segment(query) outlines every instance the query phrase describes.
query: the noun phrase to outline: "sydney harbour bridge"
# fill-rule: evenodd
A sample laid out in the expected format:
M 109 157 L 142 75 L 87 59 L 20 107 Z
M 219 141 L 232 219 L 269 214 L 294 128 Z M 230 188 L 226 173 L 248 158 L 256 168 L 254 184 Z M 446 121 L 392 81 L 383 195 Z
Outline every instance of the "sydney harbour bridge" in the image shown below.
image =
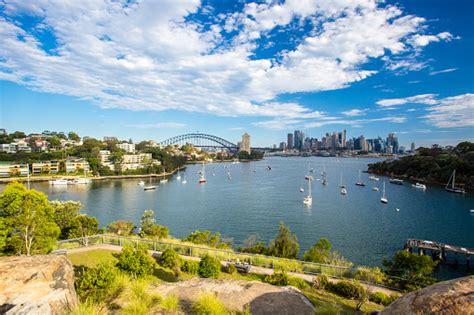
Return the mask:
M 175 136 L 158 143 L 158 145 L 165 146 L 169 145 L 173 145 L 180 144 L 178 145 L 192 144 L 193 146 L 201 148 L 205 150 L 208 149 L 223 149 L 227 150 L 232 153 L 238 152 L 238 145 L 234 143 L 220 137 L 213 135 L 202 133 L 192 133 L 180 135 Z M 253 147 L 250 149 L 264 152 L 275 151 L 276 149 L 271 148 Z

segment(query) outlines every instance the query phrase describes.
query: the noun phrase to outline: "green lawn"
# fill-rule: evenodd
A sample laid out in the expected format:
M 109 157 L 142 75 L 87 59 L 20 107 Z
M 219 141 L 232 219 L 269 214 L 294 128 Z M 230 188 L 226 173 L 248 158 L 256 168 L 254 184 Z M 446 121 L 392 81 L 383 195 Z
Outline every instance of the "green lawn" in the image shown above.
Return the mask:
M 92 250 L 67 254 L 67 256 L 74 266 L 78 267 L 82 266 L 87 267 L 94 267 L 101 263 L 116 263 L 118 259 L 114 256 L 119 252 L 115 251 L 102 249 L 96 249 Z

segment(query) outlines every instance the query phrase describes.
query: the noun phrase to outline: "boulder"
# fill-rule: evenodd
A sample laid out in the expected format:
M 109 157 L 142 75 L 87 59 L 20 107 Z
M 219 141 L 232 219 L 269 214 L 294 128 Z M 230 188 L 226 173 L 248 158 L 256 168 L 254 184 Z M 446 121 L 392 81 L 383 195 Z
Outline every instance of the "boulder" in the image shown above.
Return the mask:
M 0 257 L 0 314 L 6 314 L 10 315 L 17 314 L 66 314 L 70 308 L 77 304 L 77 298 L 74 286 L 74 274 L 73 267 L 69 260 L 64 256 L 54 255 L 42 255 L 40 256 L 26 256 Z
M 462 314 L 474 314 L 474 276 L 467 277 L 441 282 L 422 289 L 417 291 L 412 292 L 396 300 L 381 312 L 381 314 L 416 314 L 420 315 L 427 314 L 451 314 L 455 315 Z

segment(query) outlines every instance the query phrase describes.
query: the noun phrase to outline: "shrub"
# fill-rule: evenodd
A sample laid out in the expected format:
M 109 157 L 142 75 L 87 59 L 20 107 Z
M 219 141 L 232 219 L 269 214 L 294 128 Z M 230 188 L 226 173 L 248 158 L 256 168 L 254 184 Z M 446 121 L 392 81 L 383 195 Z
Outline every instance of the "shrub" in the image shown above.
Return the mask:
M 107 226 L 107 232 L 119 235 L 126 236 L 131 235 L 134 228 L 134 224 L 130 221 L 119 220 L 111 223 Z
M 155 262 L 150 255 L 148 255 L 147 249 L 144 245 L 139 245 L 137 249 L 133 247 L 128 245 L 129 246 L 124 246 L 118 258 L 117 267 L 122 270 L 130 274 L 135 278 L 139 277 L 143 277 L 149 275 L 153 272 Z
M 148 237 L 159 239 L 167 238 L 169 234 L 169 230 L 168 227 L 159 225 L 160 224 L 153 224 L 146 235 Z
M 333 283 L 329 283 L 327 287 L 328 287 L 329 291 L 346 298 L 353 299 L 359 298 L 361 296 L 365 294 L 365 289 L 358 282 L 345 280 L 342 280 L 334 284 Z
M 181 261 L 181 259 L 178 253 L 177 253 L 172 249 L 166 249 L 162 254 L 159 259 L 159 264 L 164 267 L 172 270 L 178 272 L 180 271 Z
M 201 277 L 208 278 L 217 278 L 220 272 L 221 266 L 220 261 L 215 258 L 208 255 L 205 255 L 201 260 L 199 263 L 198 273 Z
M 181 268 L 182 271 L 188 273 L 195 275 L 198 274 L 199 266 L 199 262 L 190 260 L 184 260 L 182 265 Z
M 308 282 L 301 278 L 297 277 L 290 277 L 288 283 L 290 285 L 295 287 L 299 289 L 306 289 L 310 287 L 308 283 Z
M 100 264 L 94 268 L 90 268 L 84 271 L 82 275 L 75 281 L 76 290 L 79 296 L 83 300 L 89 300 L 95 302 L 101 302 L 105 300 L 111 289 L 117 276 L 117 272 L 116 268 L 108 264 Z
M 287 274 L 286 272 L 275 272 L 271 275 L 269 275 L 264 278 L 264 282 L 274 285 L 281 286 L 285 286 L 289 284 L 290 278 Z
M 193 305 L 193 310 L 196 314 L 217 315 L 228 314 L 227 310 L 223 302 L 218 299 L 214 294 L 210 293 L 206 294 L 202 294 L 198 299 Z
M 389 296 L 381 292 L 376 292 L 372 294 L 371 294 L 369 298 L 369 300 L 375 303 L 387 306 L 397 299 L 397 297 L 395 296 Z
M 238 271 L 237 270 L 234 264 L 228 264 L 226 268 L 226 272 L 229 274 L 234 274 Z
M 159 304 L 159 307 L 164 310 L 171 311 L 179 311 L 180 308 L 179 303 L 179 299 L 176 295 L 170 294 L 169 294 L 164 297 L 161 300 Z
M 107 315 L 107 312 L 104 306 L 92 303 L 89 301 L 86 302 L 77 304 L 69 313 L 71 315 Z
M 313 287 L 317 289 L 326 289 L 328 286 L 329 281 L 328 280 L 327 276 L 323 275 L 319 275 L 314 278 Z

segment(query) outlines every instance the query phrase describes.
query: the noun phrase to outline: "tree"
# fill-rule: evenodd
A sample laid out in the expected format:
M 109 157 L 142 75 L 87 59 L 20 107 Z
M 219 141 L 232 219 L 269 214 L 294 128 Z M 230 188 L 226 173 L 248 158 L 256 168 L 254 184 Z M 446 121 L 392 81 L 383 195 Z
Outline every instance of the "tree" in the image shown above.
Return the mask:
M 159 225 L 160 224 L 153 224 L 146 235 L 147 236 L 153 238 L 160 239 L 167 238 L 169 233 L 169 231 L 168 227 Z
M 291 234 L 291 232 L 289 228 L 285 226 L 283 222 L 280 222 L 279 231 L 276 237 L 271 243 L 269 247 L 269 251 L 270 255 L 277 257 L 290 258 L 296 259 L 298 255 L 299 250 L 299 246 L 297 238 L 295 234 Z
M 54 136 L 53 137 L 49 137 L 47 140 L 47 141 L 52 148 L 59 148 L 61 144 L 60 139 L 58 137 Z
M 140 225 L 140 235 L 143 236 L 149 234 L 155 223 L 155 215 L 153 210 L 145 210 L 141 218 Z
M 82 274 L 78 277 L 76 277 L 75 283 L 75 287 L 78 294 L 81 300 L 85 301 L 89 299 L 95 302 L 99 303 L 103 301 L 113 289 L 113 285 L 115 280 L 117 276 L 117 269 L 113 265 L 105 264 L 100 264 L 94 268 L 88 268 L 82 272 Z
M 240 249 L 240 251 L 249 253 L 260 254 L 265 254 L 267 250 L 265 243 L 265 242 L 259 240 L 258 236 L 254 234 L 248 237 L 243 243 L 243 248 Z
M 35 190 L 27 190 L 24 186 L 16 182 L 8 185 L 0 197 L 0 216 L 8 233 L 5 240 L 6 244 L 6 250 L 18 254 L 25 254 L 27 255 L 48 253 L 52 248 L 59 235 L 60 231 L 53 219 L 53 213 L 46 196 L 42 193 Z
M 68 238 L 82 238 L 82 242 L 84 246 L 88 245 L 89 241 L 88 237 L 97 234 L 99 230 L 98 228 L 99 224 L 96 218 L 89 216 L 85 214 L 81 214 L 74 219 L 71 223 L 71 227 L 69 231 Z
M 401 289 L 407 291 L 411 291 L 434 283 L 435 279 L 431 275 L 438 262 L 432 260 L 430 256 L 414 254 L 403 250 L 395 253 L 391 260 L 384 259 L 383 261 L 384 271 L 387 275 L 392 277 L 391 281 Z
M 217 278 L 220 272 L 221 266 L 220 261 L 212 256 L 206 255 L 201 258 L 201 259 L 199 263 L 199 267 L 198 272 L 199 276 L 203 277 L 204 278 Z
M 72 222 L 79 214 L 80 209 L 82 208 L 82 204 L 78 201 L 62 201 L 57 200 L 49 202 L 53 210 L 55 223 L 57 224 L 61 231 L 60 235 L 60 239 L 65 239 L 67 238 L 72 227 Z
M 159 261 L 160 265 L 166 268 L 172 269 L 175 273 L 179 273 L 182 261 L 178 253 L 172 249 L 166 249 L 161 255 Z
M 129 221 L 119 220 L 111 223 L 107 226 L 107 231 L 118 235 L 126 236 L 131 235 L 135 227 L 133 223 L 134 222 Z
M 154 265 L 155 263 L 152 257 L 148 254 L 146 246 L 137 244 L 137 249 L 129 245 L 123 247 L 118 259 L 117 267 L 122 270 L 130 274 L 135 278 L 143 277 L 149 275 L 153 272 Z
M 324 238 L 320 238 L 320 240 L 312 246 L 309 250 L 304 253 L 303 258 L 306 261 L 321 263 L 326 264 L 324 263 L 329 263 L 330 251 L 332 247 L 332 246 L 328 239 Z
M 69 140 L 75 141 L 79 142 L 81 138 L 79 136 L 77 133 L 71 131 L 71 132 L 68 133 L 68 136 Z

